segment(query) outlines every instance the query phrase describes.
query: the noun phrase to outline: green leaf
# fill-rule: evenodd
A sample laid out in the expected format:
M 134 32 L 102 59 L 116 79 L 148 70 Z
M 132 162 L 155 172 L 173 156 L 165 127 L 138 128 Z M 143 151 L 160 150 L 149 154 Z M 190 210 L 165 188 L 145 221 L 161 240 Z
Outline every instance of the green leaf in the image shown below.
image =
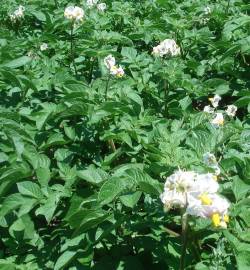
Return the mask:
M 250 185 L 247 184 L 237 176 L 236 175 L 233 179 L 232 189 L 236 198 L 237 202 L 238 201 L 245 198 L 246 194 L 250 191 Z
M 130 187 L 131 189 L 133 185 L 133 182 L 129 180 L 131 179 L 125 178 L 121 178 L 113 177 L 106 181 L 102 186 L 98 194 L 98 200 L 99 200 L 101 204 L 107 204 L 113 201 L 120 193 L 125 191 L 129 191 Z
M 79 177 L 84 180 L 90 183 L 95 184 L 99 184 L 103 182 L 107 177 L 108 176 L 106 172 L 98 168 L 97 169 L 93 166 L 92 165 L 88 167 L 89 168 L 85 170 L 81 170 L 77 172 L 78 177 Z
M 51 176 L 50 177 L 50 172 L 49 168 L 41 168 L 43 167 L 36 169 L 36 172 L 37 178 L 39 182 L 42 187 L 46 187 L 47 186 Z
M 140 198 L 142 194 L 142 192 L 138 191 L 136 192 L 135 192 L 123 195 L 119 197 L 122 203 L 126 206 L 132 208 L 136 205 Z
M 13 68 L 13 69 L 21 67 L 29 63 L 29 62 L 33 59 L 27 56 L 23 56 L 21 57 L 6 63 L 0 65 L 0 67 L 4 67 Z
M 33 197 L 39 200 L 43 198 L 44 197 L 42 192 L 41 191 L 40 187 L 35 183 L 29 181 L 25 181 L 17 184 L 19 192 L 23 195 L 24 195 L 28 196 Z

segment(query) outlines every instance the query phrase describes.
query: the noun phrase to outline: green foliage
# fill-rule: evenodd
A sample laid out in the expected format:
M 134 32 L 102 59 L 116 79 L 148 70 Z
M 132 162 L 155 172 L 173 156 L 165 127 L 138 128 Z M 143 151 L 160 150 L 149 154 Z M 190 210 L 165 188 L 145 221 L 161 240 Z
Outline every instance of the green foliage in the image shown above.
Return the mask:
M 203 172 L 207 169 L 202 160 L 202 155 L 207 152 L 214 153 L 219 161 L 222 173 L 219 179 L 222 193 L 231 203 L 229 228 L 223 231 L 213 229 L 207 221 L 196 218 L 189 222 L 193 230 L 188 239 L 187 269 L 234 269 L 245 270 L 250 269 L 250 123 L 249 118 L 250 110 L 249 69 L 250 61 L 250 6 L 247 0 L 195 1 L 146 0 L 106 1 L 107 9 L 101 13 L 96 7 L 88 8 L 85 1 L 47 0 L 10 0 L 1 2 L 0 17 L 0 254 L 0 270 L 67 269 L 103 269 L 178 269 L 181 247 L 181 233 L 180 214 L 175 208 L 165 213 L 159 197 L 163 189 L 164 179 L 179 167 Z M 220 109 L 224 110 L 229 103 L 238 106 L 236 118 L 226 117 L 224 127 L 215 128 L 209 123 L 211 116 L 203 112 L 203 108 L 214 94 L 221 95 Z M 165 38 L 175 39 L 181 48 L 181 55 L 177 57 L 160 59 L 152 55 L 152 48 Z M 85 19 L 71 31 L 71 24 L 64 17 L 64 8 L 71 4 L 78 5 L 85 10 Z M 125 70 L 125 76 L 119 79 L 109 75 L 102 60 L 111 53 Z M 24 18 L 13 22 L 9 16 L 20 4 L 25 6 Z M 40 46 L 43 42 L 48 44 L 48 50 L 41 51 Z M 210 15 L 204 15 L 204 9 L 208 5 L 211 9 Z

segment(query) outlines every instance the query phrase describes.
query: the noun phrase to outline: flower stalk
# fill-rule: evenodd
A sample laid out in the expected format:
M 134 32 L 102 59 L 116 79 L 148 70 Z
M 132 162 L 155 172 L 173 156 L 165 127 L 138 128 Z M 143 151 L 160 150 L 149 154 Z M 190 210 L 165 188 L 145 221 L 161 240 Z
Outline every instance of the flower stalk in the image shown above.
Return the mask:
M 75 76 L 77 76 L 77 71 L 75 61 L 75 47 L 73 34 L 74 28 L 74 20 L 71 25 L 70 36 L 70 56 L 72 65 L 73 65 Z
M 187 245 L 187 241 L 188 227 L 188 215 L 185 210 L 185 212 L 182 215 L 182 242 L 181 255 L 180 259 L 179 270 L 184 270 L 185 268 L 185 261 Z

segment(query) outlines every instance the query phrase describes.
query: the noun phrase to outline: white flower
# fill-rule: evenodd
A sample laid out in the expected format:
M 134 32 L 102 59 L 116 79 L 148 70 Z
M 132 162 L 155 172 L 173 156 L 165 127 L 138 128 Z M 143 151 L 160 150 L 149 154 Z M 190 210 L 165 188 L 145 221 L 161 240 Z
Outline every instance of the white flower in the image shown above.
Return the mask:
M 90 8 L 91 8 L 97 4 L 98 2 L 98 0 L 87 0 L 86 3 L 86 5 Z
M 108 55 L 108 56 L 104 58 L 104 63 L 107 68 L 110 69 L 114 66 L 115 66 L 116 62 L 115 58 L 111 55 Z
M 217 194 L 210 194 L 205 192 L 196 196 L 189 197 L 189 203 L 187 207 L 187 213 L 191 215 L 200 217 L 205 218 L 209 218 L 212 222 L 215 227 L 221 227 L 226 228 L 228 224 L 226 224 L 229 220 L 228 213 L 228 209 L 230 205 L 228 201 L 224 198 L 220 196 Z
M 203 154 L 203 161 L 206 165 L 211 166 L 217 165 L 217 163 L 215 155 L 211 153 L 207 152 Z
M 200 20 L 201 25 L 205 25 L 209 22 L 209 18 L 205 17 L 206 18 L 202 17 Z
M 80 21 L 82 21 L 84 16 L 84 10 L 82 8 L 75 6 L 69 6 L 65 9 L 64 14 L 65 18 L 69 20 Z
M 207 15 L 211 14 L 211 8 L 208 6 L 204 8 L 204 14 Z
M 160 198 L 166 209 L 170 209 L 172 207 L 184 207 L 186 204 L 186 198 L 184 193 L 177 192 L 176 190 L 164 190 L 164 191 L 160 196 Z
M 234 105 L 228 105 L 227 108 L 226 112 L 228 116 L 234 117 L 235 116 L 237 111 L 237 107 Z
M 191 194 L 192 197 L 193 195 L 194 194 L 210 193 L 209 194 L 215 193 L 218 191 L 219 187 L 219 185 L 217 181 L 217 176 L 211 173 L 206 173 L 208 174 L 197 174 L 196 179 L 194 186 L 190 189 L 189 194 Z
M 178 170 L 178 171 L 168 177 L 167 178 L 164 187 L 164 191 L 161 195 L 160 197 L 163 203 L 166 208 L 172 208 L 170 207 L 175 206 L 184 207 L 187 203 L 187 195 L 189 191 L 193 188 L 195 184 L 194 182 L 196 175 L 194 172 L 190 171 L 186 171 Z
M 204 107 L 203 111 L 210 114 L 214 113 L 214 108 L 213 108 L 209 105 L 208 105 Z
M 9 15 L 11 20 L 11 21 L 15 22 L 20 19 L 24 17 L 24 15 L 25 7 L 21 5 L 13 12 L 14 13 Z
M 42 43 L 40 46 L 40 50 L 43 51 L 47 50 L 48 48 L 48 44 L 46 43 Z
M 118 66 L 114 66 L 110 69 L 110 73 L 115 76 L 120 78 L 124 76 L 125 73 L 122 67 L 121 66 L 117 67 Z
M 154 47 L 153 50 L 152 54 L 156 55 L 157 56 L 163 57 L 165 55 L 176 56 L 180 54 L 180 47 L 176 44 L 175 40 L 171 39 L 165 39 L 165 40 L 161 42 L 158 46 Z
M 220 96 L 216 94 L 213 98 L 209 98 L 209 100 L 214 108 L 218 107 L 219 103 L 219 102 L 221 99 L 221 97 Z
M 107 7 L 105 3 L 101 3 L 97 5 L 97 9 L 102 12 L 106 10 Z
M 104 58 L 104 62 L 105 66 L 109 69 L 111 75 L 115 76 L 120 78 L 124 76 L 125 73 L 122 67 L 121 66 L 117 66 L 116 64 L 116 60 L 115 59 L 112 55 L 108 55 L 108 56 Z
M 216 113 L 214 118 L 212 119 L 210 123 L 216 127 L 218 127 L 224 125 L 224 118 L 222 113 Z

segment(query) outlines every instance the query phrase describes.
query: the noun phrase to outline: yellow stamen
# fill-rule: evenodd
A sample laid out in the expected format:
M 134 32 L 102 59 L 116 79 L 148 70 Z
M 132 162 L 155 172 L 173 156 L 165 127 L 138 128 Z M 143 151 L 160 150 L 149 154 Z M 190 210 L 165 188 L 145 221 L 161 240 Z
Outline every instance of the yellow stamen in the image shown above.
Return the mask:
M 211 216 L 211 217 L 213 224 L 215 227 L 219 227 L 221 223 L 220 219 L 220 215 L 217 213 L 216 213 Z
M 211 205 L 212 203 L 212 199 L 208 197 L 208 195 L 204 193 L 205 194 L 200 195 L 199 198 L 201 201 L 203 205 Z
M 224 215 L 223 219 L 227 224 L 229 221 L 229 217 L 226 213 L 226 215 Z
M 224 228 L 225 230 L 227 227 L 227 223 L 225 221 L 221 221 L 220 223 L 220 227 Z
M 218 120 L 218 124 L 220 125 L 224 125 L 224 119 L 220 119 L 222 120 Z
M 213 179 L 216 181 L 218 181 L 218 177 L 215 175 L 213 175 Z

